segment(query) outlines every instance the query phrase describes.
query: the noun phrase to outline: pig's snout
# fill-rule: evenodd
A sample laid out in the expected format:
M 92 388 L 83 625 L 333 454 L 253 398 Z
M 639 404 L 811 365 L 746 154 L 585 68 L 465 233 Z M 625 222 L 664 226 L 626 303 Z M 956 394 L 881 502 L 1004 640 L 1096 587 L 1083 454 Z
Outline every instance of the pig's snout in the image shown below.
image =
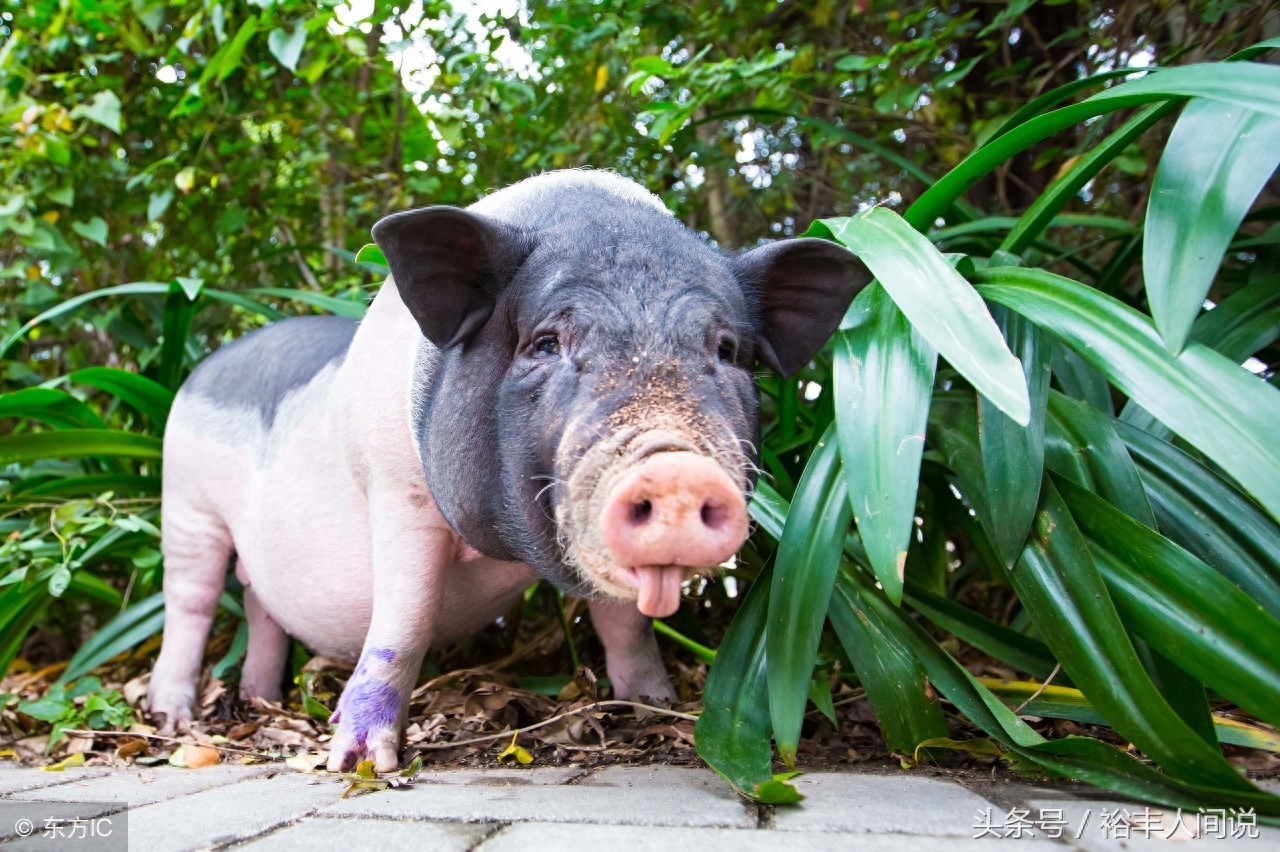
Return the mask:
M 747 537 L 748 523 L 744 493 L 723 468 L 711 458 L 692 452 L 676 451 L 655 453 L 636 464 L 615 484 L 605 500 L 601 520 L 602 540 L 614 562 L 626 570 L 624 577 L 638 592 L 637 607 L 647 615 L 659 617 L 671 615 L 678 607 L 683 568 L 706 568 L 725 562 L 737 552 Z

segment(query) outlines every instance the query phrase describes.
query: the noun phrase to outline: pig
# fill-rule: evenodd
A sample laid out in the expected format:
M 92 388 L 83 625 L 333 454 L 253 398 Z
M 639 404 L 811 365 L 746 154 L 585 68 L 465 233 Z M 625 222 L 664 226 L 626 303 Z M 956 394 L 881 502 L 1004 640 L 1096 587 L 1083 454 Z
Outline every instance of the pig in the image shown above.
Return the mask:
M 436 206 L 389 214 L 372 228 L 391 272 L 361 321 L 321 316 L 283 320 L 222 347 L 194 370 L 175 398 L 164 441 L 162 541 L 166 616 L 162 647 L 149 683 L 148 708 L 172 727 L 191 720 L 204 647 L 231 561 L 243 587 L 248 636 L 239 694 L 279 700 L 290 635 L 316 653 L 357 663 L 334 711 L 328 768 L 343 772 L 370 758 L 378 771 L 395 770 L 408 699 L 428 646 L 457 639 L 492 623 L 539 577 L 587 601 L 616 695 L 673 699 L 650 621 L 678 609 L 683 581 L 732 559 L 748 535 L 747 498 L 755 477 L 758 408 L 755 363 L 789 377 L 813 358 L 871 275 L 854 254 L 831 241 L 789 238 L 733 254 L 715 249 L 677 221 L 654 195 L 610 172 L 579 170 L 543 174 L 489 195 L 466 209 Z

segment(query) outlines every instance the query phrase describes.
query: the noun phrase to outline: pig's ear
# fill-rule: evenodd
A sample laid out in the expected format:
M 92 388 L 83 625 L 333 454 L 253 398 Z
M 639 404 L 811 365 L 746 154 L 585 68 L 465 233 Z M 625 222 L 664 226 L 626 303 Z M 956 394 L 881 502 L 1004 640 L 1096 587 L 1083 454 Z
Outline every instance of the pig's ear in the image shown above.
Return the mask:
M 780 241 L 744 252 L 733 259 L 735 272 L 749 294 L 755 294 L 759 313 L 759 324 L 756 346 L 759 359 L 780 375 L 788 377 L 800 370 L 819 350 L 837 328 L 854 296 L 871 281 L 872 274 L 852 252 L 833 242 L 811 238 L 799 238 Z
M 374 224 L 372 236 L 386 258 L 401 298 L 419 325 L 425 337 L 442 350 L 460 344 L 480 329 L 490 317 L 497 297 L 528 254 L 531 244 L 517 228 L 464 210 L 447 206 L 435 206 L 392 214 Z

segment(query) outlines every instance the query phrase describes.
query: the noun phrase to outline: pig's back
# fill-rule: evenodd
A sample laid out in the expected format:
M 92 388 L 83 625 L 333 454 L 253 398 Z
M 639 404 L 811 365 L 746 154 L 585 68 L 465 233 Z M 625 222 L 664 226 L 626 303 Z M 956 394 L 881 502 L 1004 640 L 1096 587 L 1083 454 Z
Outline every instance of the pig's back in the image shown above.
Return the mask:
M 283 401 L 311 381 L 327 366 L 344 358 L 358 327 L 356 320 L 332 316 L 294 318 L 270 324 L 222 347 L 198 366 L 183 385 L 181 394 L 197 396 L 221 408 L 254 413 L 262 425 L 270 429 Z

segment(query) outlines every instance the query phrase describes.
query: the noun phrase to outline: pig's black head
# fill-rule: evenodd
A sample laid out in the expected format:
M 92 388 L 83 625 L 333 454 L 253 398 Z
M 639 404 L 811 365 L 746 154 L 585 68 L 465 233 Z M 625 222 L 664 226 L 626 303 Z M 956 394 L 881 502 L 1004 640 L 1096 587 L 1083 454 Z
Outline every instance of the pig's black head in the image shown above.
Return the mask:
M 745 496 L 753 480 L 758 422 L 753 367 L 757 360 L 788 376 L 806 364 L 834 331 L 851 300 L 871 277 L 857 257 L 834 243 L 810 239 L 784 240 L 731 256 L 712 249 L 676 221 L 654 197 L 629 181 L 605 173 L 573 172 L 542 175 L 490 196 L 467 210 L 437 206 L 395 214 L 378 222 L 373 232 L 389 263 L 399 295 L 423 331 L 415 428 L 429 487 L 446 518 L 469 544 L 489 556 L 526 561 L 544 576 L 575 594 L 632 598 L 647 615 L 668 615 L 678 604 L 682 578 L 730 559 L 747 537 Z

